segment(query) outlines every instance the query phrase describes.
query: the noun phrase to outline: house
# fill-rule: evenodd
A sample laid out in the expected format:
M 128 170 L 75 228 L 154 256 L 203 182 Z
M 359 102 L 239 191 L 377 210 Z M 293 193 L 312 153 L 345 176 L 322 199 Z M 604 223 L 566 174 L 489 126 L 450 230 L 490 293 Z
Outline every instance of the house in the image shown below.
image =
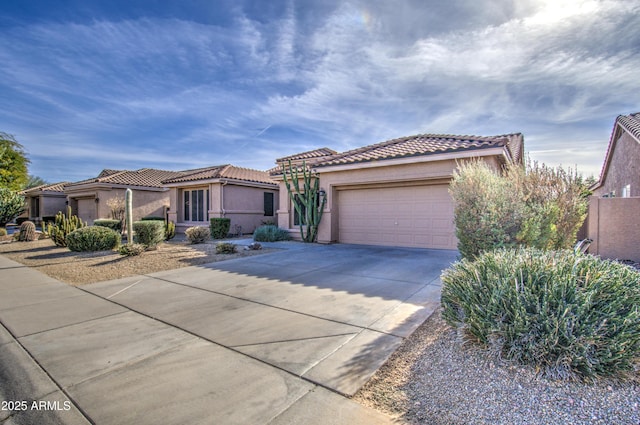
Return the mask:
M 593 240 L 588 252 L 605 258 L 640 261 L 640 217 L 638 213 L 640 209 L 640 113 L 629 114 L 616 117 L 599 180 L 592 188 L 594 195 L 590 197 L 587 227 L 588 238 Z
M 145 168 L 133 171 L 105 169 L 96 177 L 64 185 L 64 192 L 67 198 L 66 203 L 72 207 L 72 213 L 77 215 L 84 221 L 90 224 L 98 218 L 111 218 L 111 209 L 108 204 L 109 199 L 119 198 L 124 199 L 124 195 L 127 188 L 132 189 L 133 219 L 138 220 L 143 217 L 152 216 L 165 217 L 169 203 L 169 189 L 163 186 L 162 181 L 174 177 L 181 175 L 181 172 Z
M 176 231 L 181 232 L 192 226 L 208 226 L 210 218 L 226 217 L 231 219 L 231 233 L 251 233 L 258 226 L 265 222 L 275 222 L 278 205 L 278 185 L 272 180 L 267 172 L 244 168 L 227 164 L 183 171 L 178 175 L 163 180 L 162 184 L 169 189 L 169 220 L 176 222 Z
M 60 182 L 51 184 L 45 184 L 21 191 L 25 198 L 26 210 L 23 217 L 37 224 L 42 223 L 43 219 L 47 221 L 53 221 L 54 217 L 58 211 L 64 211 L 66 207 L 66 196 L 64 192 L 64 186 L 70 182 Z
M 523 159 L 523 135 L 517 133 L 490 137 L 424 134 L 390 140 L 340 153 L 325 148 L 277 159 L 277 167 L 271 171 L 272 177 L 280 183 L 280 208 L 278 212 L 278 226 L 289 229 L 293 237 L 299 238 L 299 221 L 283 180 L 282 165 L 288 166 L 290 160 L 292 165 L 300 167 L 303 161 L 319 176 L 321 192 L 326 196 L 326 203 L 318 233 L 318 243 L 341 242 L 346 243 L 448 249 L 456 249 L 453 201 L 448 191 L 448 186 L 459 161 L 481 158 L 498 168 L 511 161 L 521 163 Z
M 603 197 L 635 197 L 640 196 L 640 112 L 628 115 L 621 115 L 616 118 L 606 154 L 599 181 L 592 187 L 594 196 Z

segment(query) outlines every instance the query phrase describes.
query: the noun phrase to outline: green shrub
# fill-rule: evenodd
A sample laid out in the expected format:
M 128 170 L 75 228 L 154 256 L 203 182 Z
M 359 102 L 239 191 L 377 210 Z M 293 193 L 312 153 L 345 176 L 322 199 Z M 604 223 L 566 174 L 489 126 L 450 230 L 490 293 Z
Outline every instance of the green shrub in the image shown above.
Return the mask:
M 166 222 L 165 233 L 165 240 L 170 240 L 174 238 L 175 236 L 175 223 L 171 221 L 167 221 L 169 222 Z
M 191 227 L 186 229 L 185 234 L 191 244 L 196 244 L 203 243 L 210 239 L 211 235 L 210 234 L 210 229 L 204 226 L 197 226 Z
M 25 209 L 25 198 L 17 192 L 16 192 L 4 187 L 0 187 L 0 227 L 3 227 L 21 214 Z
M 134 239 L 136 243 L 145 245 L 147 249 L 152 249 L 156 248 L 158 244 L 165 240 L 165 227 L 163 221 L 153 220 L 148 221 L 139 221 L 133 222 Z
M 221 239 L 226 238 L 229 233 L 231 220 L 228 218 L 210 218 L 210 225 L 211 237 L 214 239 Z
M 118 251 L 121 255 L 128 256 L 135 256 L 139 255 L 143 252 L 144 252 L 146 248 L 145 246 L 141 244 L 137 244 L 133 243 L 134 244 L 126 244 L 119 247 Z
M 111 250 L 116 248 L 120 245 L 121 238 L 120 234 L 108 228 L 100 226 L 88 226 L 76 230 L 70 233 L 66 237 L 66 244 L 69 249 L 76 252 L 95 251 Z
M 291 240 L 291 236 L 289 232 L 274 225 L 264 225 L 257 228 L 254 232 L 253 237 L 254 241 L 265 242 L 269 242 L 284 241 Z
M 584 182 L 575 172 L 552 168 L 529 161 L 525 167 L 515 164 L 508 165 L 502 175 L 483 161 L 471 161 L 460 165 L 455 173 L 450 188 L 450 192 L 455 202 L 454 212 L 459 251 L 464 258 L 472 258 L 485 251 L 502 248 L 525 246 L 543 249 L 567 249 L 575 243 L 576 235 L 586 216 L 587 202 Z
M 487 348 L 506 358 L 534 366 L 550 377 L 591 379 L 602 376 L 624 378 L 627 373 L 632 372 L 640 357 L 640 272 L 625 265 L 568 250 L 555 252 L 526 248 L 485 252 L 474 261 L 464 260 L 456 263 L 442 274 L 442 296 L 443 316 L 448 323 L 460 329 Z
M 95 226 L 99 226 L 106 227 L 117 232 L 121 232 L 122 230 L 122 223 L 120 220 L 112 219 L 99 219 L 94 221 L 93 225 Z
M 3 236 L 7 236 L 8 232 L 7 232 L 6 228 L 2 227 L 0 227 L 0 237 Z
M 218 243 L 216 246 L 216 253 L 219 254 L 232 254 L 237 252 L 237 247 L 235 244 L 226 242 L 221 242 L 223 243 Z

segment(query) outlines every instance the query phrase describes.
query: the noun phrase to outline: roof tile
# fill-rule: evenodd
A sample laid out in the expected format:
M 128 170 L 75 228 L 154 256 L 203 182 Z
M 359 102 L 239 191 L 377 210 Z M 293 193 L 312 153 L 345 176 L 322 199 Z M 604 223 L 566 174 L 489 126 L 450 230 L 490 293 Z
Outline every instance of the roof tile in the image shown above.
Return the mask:
M 269 177 L 267 172 L 230 165 L 231 164 L 222 165 L 190 170 L 181 171 L 181 175 L 170 178 L 163 181 L 164 184 L 187 182 L 202 180 L 219 179 L 229 179 L 260 183 L 275 184 Z
M 423 134 L 389 140 L 381 143 L 366 146 L 335 155 L 325 161 L 321 161 L 313 166 L 320 167 L 363 162 L 434 154 L 497 147 L 506 147 L 514 160 L 519 161 L 521 155 L 522 135 L 518 133 L 488 137 L 478 136 L 468 136 Z

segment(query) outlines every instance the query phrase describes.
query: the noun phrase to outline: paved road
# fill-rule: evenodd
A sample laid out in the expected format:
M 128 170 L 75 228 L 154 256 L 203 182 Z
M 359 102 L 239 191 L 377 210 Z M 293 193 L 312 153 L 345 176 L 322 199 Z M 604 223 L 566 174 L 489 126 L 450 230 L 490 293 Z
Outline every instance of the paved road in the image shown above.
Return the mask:
M 294 423 L 325 424 L 390 423 L 390 418 L 352 402 L 346 397 L 355 393 L 401 343 L 439 304 L 441 270 L 456 258 L 456 252 L 447 251 L 337 245 L 311 245 L 284 242 L 281 252 L 93 284 L 73 288 L 0 256 L 0 378 L 0 390 L 5 401 L 27 401 L 31 406 L 24 412 L 0 410 L 0 422 L 25 423 L 169 424 L 173 423 L 276 424 Z M 31 401 L 56 401 L 37 411 Z

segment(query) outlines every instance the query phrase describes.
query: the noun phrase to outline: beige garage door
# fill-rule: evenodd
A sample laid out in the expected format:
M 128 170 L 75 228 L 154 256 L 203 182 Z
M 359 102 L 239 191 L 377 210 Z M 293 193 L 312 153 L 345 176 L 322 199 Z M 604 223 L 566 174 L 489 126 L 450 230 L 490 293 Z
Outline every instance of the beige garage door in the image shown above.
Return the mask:
M 356 189 L 339 191 L 339 241 L 345 243 L 447 249 L 456 249 L 457 242 L 453 220 L 453 201 L 448 192 L 448 185 L 433 185 L 402 187 Z
M 92 224 L 96 217 L 96 207 L 95 198 L 81 198 L 77 200 L 78 210 L 78 217 L 88 224 Z

